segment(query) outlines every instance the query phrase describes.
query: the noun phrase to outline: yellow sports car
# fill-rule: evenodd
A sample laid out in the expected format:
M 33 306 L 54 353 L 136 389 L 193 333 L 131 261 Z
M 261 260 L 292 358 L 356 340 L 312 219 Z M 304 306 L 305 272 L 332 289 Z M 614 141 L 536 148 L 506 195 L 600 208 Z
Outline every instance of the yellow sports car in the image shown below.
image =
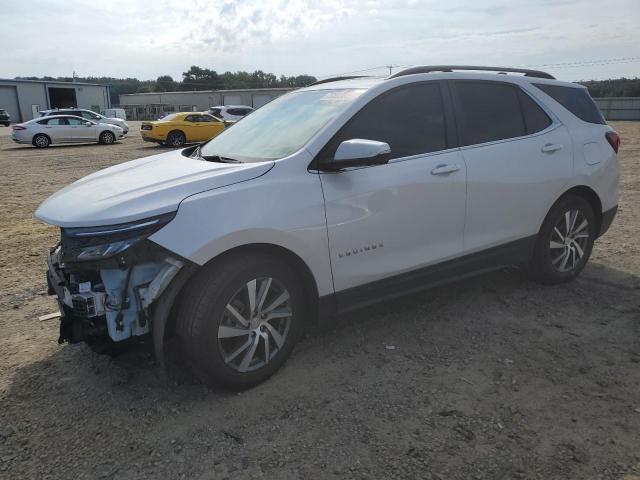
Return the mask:
M 168 115 L 157 121 L 145 122 L 141 123 L 141 137 L 146 141 L 160 143 L 170 147 L 181 147 L 188 143 L 193 143 L 206 141 L 214 137 L 224 130 L 226 126 L 224 121 L 207 113 L 199 112 L 181 112 Z

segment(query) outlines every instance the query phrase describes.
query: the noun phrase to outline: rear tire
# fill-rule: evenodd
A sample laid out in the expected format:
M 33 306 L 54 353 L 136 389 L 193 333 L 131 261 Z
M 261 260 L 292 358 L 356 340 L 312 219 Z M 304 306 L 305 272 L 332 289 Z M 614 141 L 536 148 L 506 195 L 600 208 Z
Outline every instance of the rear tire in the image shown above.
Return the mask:
M 109 145 L 114 143 L 116 139 L 114 134 L 109 131 L 105 131 L 100 134 L 99 138 L 99 142 L 100 144 Z
M 51 142 L 49 137 L 46 135 L 42 134 L 38 134 L 33 137 L 32 144 L 37 148 L 45 148 L 49 146 Z
M 164 143 L 165 146 L 176 148 L 182 148 L 186 143 L 186 137 L 184 133 L 180 131 L 173 131 L 168 134 L 167 139 Z
M 206 267 L 193 278 L 187 286 L 178 311 L 176 328 L 184 358 L 195 376 L 205 383 L 240 390 L 252 387 L 264 381 L 277 371 L 289 356 L 302 330 L 304 306 L 304 295 L 301 283 L 293 269 L 275 257 L 260 253 L 247 253 L 231 256 L 212 266 Z
M 590 256 L 597 233 L 597 222 L 595 213 L 589 202 L 580 196 L 568 195 L 557 202 L 551 209 L 545 219 L 538 235 L 529 267 L 529 272 L 534 279 L 544 284 L 556 284 L 563 283 L 573 280 L 584 268 Z

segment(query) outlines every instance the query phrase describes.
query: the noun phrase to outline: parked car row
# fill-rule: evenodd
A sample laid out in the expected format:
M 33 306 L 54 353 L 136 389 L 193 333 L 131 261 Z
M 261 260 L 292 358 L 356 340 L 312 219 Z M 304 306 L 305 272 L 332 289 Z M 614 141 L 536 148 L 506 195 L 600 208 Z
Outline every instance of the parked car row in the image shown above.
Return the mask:
M 124 129 L 116 125 L 105 123 L 100 123 L 77 116 L 69 115 L 54 115 L 35 119 L 13 126 L 12 137 L 13 141 L 20 144 L 31 144 L 37 148 L 46 148 L 52 144 L 69 143 L 84 143 L 95 142 L 103 144 L 112 144 L 117 140 L 125 137 Z
M 110 144 L 124 137 L 129 131 L 129 127 L 125 120 L 116 116 L 108 117 L 86 109 L 66 108 L 39 111 L 40 117 L 13 126 L 12 139 L 16 143 L 33 145 L 38 148 L 45 148 L 52 144 L 97 142 L 104 144 Z M 169 114 L 156 121 L 141 123 L 141 136 L 145 141 L 158 143 L 170 147 L 178 148 L 190 143 L 203 142 L 213 138 L 237 121 L 253 111 L 252 107 L 242 106 L 211 107 L 207 112 L 179 112 Z M 0 109 L 0 123 L 10 125 L 10 117 L 5 110 Z M 122 109 L 109 109 L 104 112 L 124 116 Z

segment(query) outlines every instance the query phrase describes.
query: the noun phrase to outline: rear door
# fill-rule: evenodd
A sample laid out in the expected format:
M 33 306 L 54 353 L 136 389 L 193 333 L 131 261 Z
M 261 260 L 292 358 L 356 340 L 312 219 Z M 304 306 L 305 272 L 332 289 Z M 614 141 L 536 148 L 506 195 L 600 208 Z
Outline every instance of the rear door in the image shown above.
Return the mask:
M 53 117 L 45 120 L 46 122 L 43 129 L 46 134 L 51 138 L 52 143 L 58 143 L 67 142 L 73 140 L 69 140 L 70 134 L 68 130 L 68 124 L 66 118 L 62 117 Z
M 426 82 L 399 87 L 384 93 L 372 101 L 352 118 L 319 154 L 320 159 L 332 158 L 340 142 L 351 139 L 364 139 L 382 141 L 390 145 L 393 158 L 385 165 L 346 169 L 332 173 L 320 172 L 325 200 L 330 252 L 336 292 L 384 279 L 386 284 L 375 288 L 363 287 L 364 291 L 355 295 L 389 295 L 394 290 L 410 290 L 424 283 L 420 276 L 400 275 L 460 255 L 462 251 L 466 193 L 464 161 L 453 140 L 445 112 L 449 105 L 442 96 L 443 86 L 438 82 Z M 339 304 L 340 309 L 349 308 Z
M 467 166 L 467 211 L 464 248 L 467 253 L 505 244 L 527 246 L 531 237 L 537 233 L 550 204 L 562 191 L 572 174 L 572 142 L 564 126 L 518 86 L 508 82 L 467 80 L 451 81 L 462 154 Z

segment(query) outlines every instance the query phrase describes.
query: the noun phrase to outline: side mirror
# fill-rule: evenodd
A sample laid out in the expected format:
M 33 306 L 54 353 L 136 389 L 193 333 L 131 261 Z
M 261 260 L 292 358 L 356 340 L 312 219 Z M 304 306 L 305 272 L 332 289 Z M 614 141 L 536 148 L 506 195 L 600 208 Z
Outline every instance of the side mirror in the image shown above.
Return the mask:
M 391 156 L 391 149 L 388 143 L 378 141 L 362 139 L 352 139 L 341 142 L 338 147 L 332 161 L 325 164 L 323 170 L 334 171 L 349 167 L 380 165 L 388 163 Z
M 92 122 L 86 121 L 84 122 L 83 123 L 84 126 L 88 126 L 88 127 L 93 125 Z

